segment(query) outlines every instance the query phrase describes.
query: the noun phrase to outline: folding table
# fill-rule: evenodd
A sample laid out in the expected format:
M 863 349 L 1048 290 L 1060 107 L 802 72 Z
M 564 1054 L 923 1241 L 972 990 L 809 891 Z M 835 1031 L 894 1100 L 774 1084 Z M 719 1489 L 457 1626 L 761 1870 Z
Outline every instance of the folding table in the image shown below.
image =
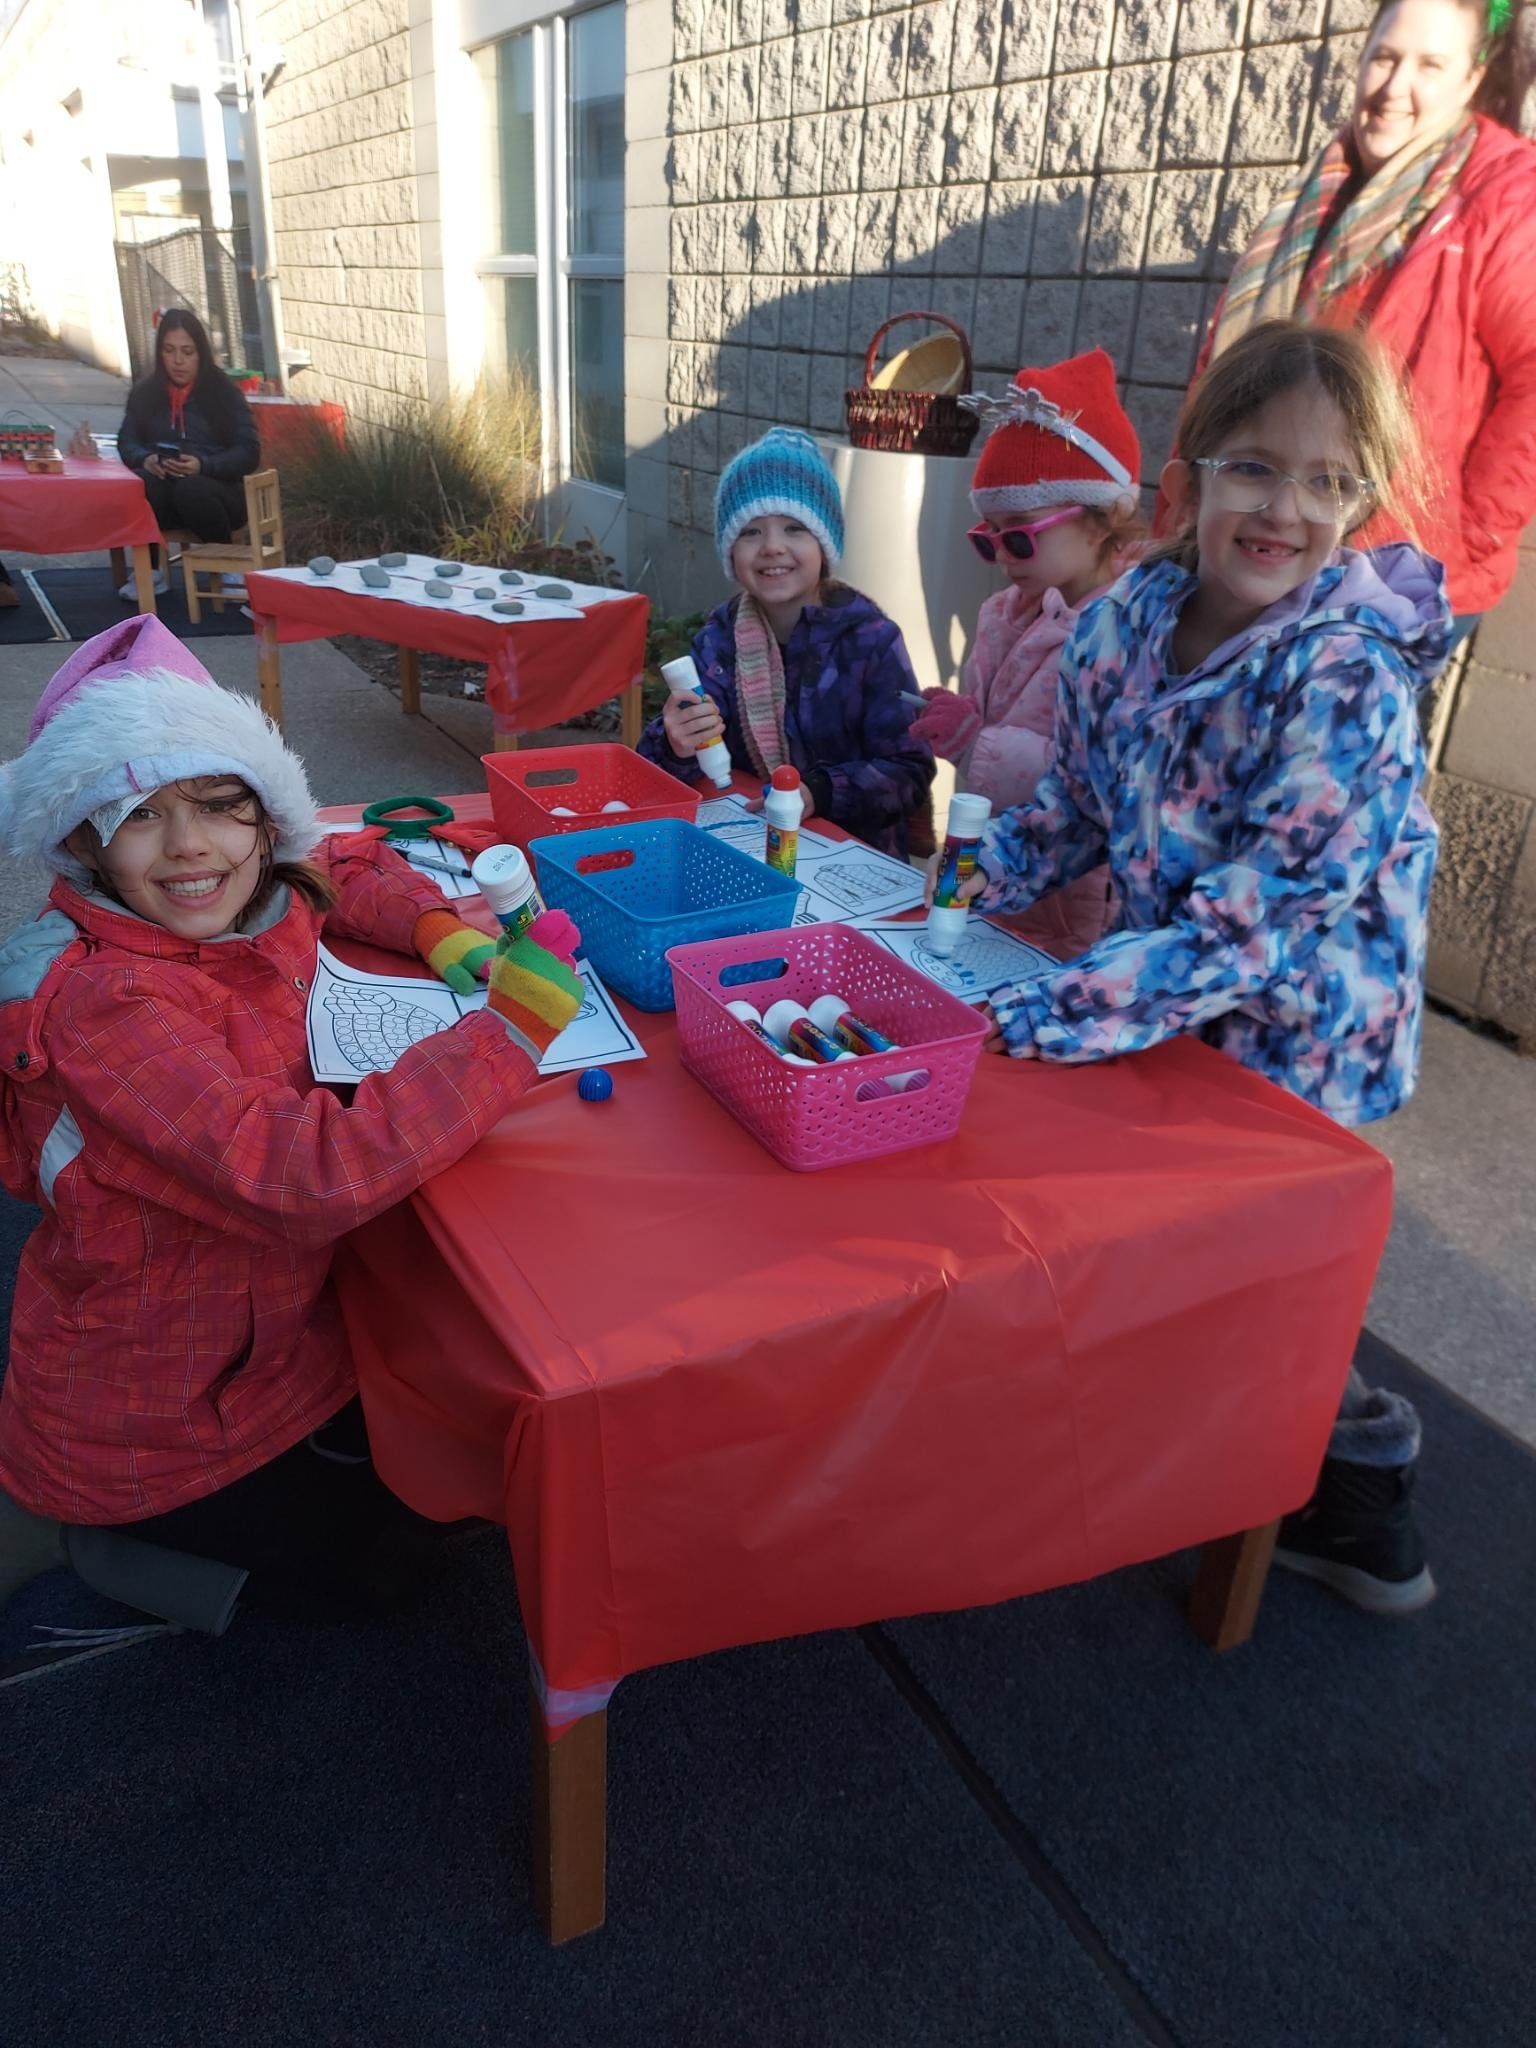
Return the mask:
M 581 1103 L 571 1075 L 539 1084 L 470 1156 L 346 1242 L 335 1270 L 380 1473 L 407 1502 L 432 1517 L 484 1516 L 506 1525 L 531 1659 L 538 1907 L 554 1940 L 588 1930 L 604 1917 L 605 1702 L 627 1672 L 733 1645 L 1010 1598 L 1203 1544 L 1191 1618 L 1218 1648 L 1241 1642 L 1252 1628 L 1277 1522 L 1312 1489 L 1390 1219 L 1391 1169 L 1381 1154 L 1301 1102 L 1193 1039 L 1106 1064 L 1071 1067 L 982 1055 L 960 1130 L 949 1142 L 812 1175 L 786 1172 L 680 1066 L 674 1018 L 631 1014 L 650 1057 L 617 1070 L 611 1102 Z M 485 798 L 451 798 L 459 816 L 484 815 Z

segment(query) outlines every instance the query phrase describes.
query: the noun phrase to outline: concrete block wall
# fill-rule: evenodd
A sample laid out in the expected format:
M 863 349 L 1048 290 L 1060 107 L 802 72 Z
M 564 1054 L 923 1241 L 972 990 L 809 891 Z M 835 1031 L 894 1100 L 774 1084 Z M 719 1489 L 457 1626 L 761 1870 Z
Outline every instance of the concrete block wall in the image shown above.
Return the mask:
M 411 0 L 274 0 L 259 12 L 259 39 L 282 46 L 285 64 L 266 101 L 276 246 L 288 346 L 311 353 L 314 367 L 296 373 L 291 388 L 300 398 L 337 400 L 359 421 L 386 419 L 427 400 L 428 376 L 418 169 L 413 123 Z
M 1317 147 L 1345 107 L 1371 0 L 724 0 L 672 0 L 665 118 L 657 104 L 658 55 L 648 70 L 643 130 L 632 118 L 632 140 L 667 137 L 660 189 L 642 205 L 643 248 L 631 236 L 630 274 L 667 277 L 666 345 L 630 362 L 631 445 L 654 522 L 664 469 L 668 538 L 657 589 L 667 606 L 712 600 L 722 587 L 705 537 L 718 470 L 735 450 L 775 421 L 840 431 L 845 388 L 861 379 L 863 346 L 889 312 L 930 306 L 959 320 L 974 337 L 978 380 L 994 384 L 1019 367 L 1101 343 L 1119 364 L 1152 479 L 1164 459 L 1203 325 L 1234 260 L 1281 182 Z
M 1431 992 L 1464 1013 L 1496 1024 L 1536 1053 L 1536 674 L 1536 531 L 1535 526 L 1525 534 L 1515 588 L 1479 628 L 1454 704 L 1437 774 L 1429 782 L 1429 799 L 1441 831 L 1428 975 Z

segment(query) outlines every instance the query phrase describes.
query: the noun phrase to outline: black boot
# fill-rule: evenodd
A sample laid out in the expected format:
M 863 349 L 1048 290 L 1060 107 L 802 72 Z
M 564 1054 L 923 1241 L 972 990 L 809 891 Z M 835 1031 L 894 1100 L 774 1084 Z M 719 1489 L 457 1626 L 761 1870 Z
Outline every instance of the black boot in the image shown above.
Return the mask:
M 1365 1611 L 1394 1616 L 1415 1612 L 1432 1600 L 1437 1589 L 1427 1566 L 1411 1505 L 1415 1466 L 1374 1467 L 1325 1458 L 1315 1493 L 1306 1506 L 1283 1519 L 1274 1558 L 1276 1564 L 1322 1582 Z

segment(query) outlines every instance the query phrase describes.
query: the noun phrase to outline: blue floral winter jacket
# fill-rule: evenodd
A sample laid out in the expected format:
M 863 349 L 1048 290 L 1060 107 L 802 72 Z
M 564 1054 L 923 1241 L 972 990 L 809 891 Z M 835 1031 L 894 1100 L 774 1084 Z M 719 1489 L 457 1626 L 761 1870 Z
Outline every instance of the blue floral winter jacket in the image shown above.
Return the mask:
M 847 586 L 826 585 L 824 604 L 807 606 L 782 649 L 786 683 L 785 726 L 790 758 L 814 792 L 817 812 L 875 847 L 906 855 L 906 820 L 923 803 L 936 768 L 930 748 L 907 733 L 918 708 L 901 698 L 917 689 L 899 629 L 872 601 Z M 751 772 L 753 766 L 737 707 L 735 625 L 739 595 L 716 608 L 695 638 L 691 652 L 706 690 L 720 709 L 733 766 Z M 659 716 L 645 728 L 638 751 L 683 780 L 698 779 L 696 761 L 674 755 Z
M 1132 570 L 1085 612 L 1063 653 L 1056 716 L 1056 762 L 1031 801 L 994 819 L 983 854 L 986 909 L 1019 910 L 1108 857 L 1119 906 L 1112 932 L 1060 970 L 997 995 L 993 1007 L 1013 1054 L 1085 1062 L 1139 1050 L 1190 1031 L 1348 1124 L 1386 1116 L 1410 1096 L 1418 1063 L 1428 902 L 1437 834 L 1419 793 L 1424 764 L 1415 697 L 1443 664 L 1451 624 L 1440 565 L 1402 544 L 1368 555 L 1342 549 L 1316 576 L 1185 675 L 1172 672 L 1171 634 L 1195 578 L 1167 560 Z

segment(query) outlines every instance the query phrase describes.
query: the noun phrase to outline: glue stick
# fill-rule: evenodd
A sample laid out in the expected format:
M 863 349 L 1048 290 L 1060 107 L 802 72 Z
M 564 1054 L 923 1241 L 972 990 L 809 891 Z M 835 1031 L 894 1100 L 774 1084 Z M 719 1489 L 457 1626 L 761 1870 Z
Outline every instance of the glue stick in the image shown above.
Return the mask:
M 515 845 L 505 844 L 488 848 L 475 857 L 471 867 L 471 878 L 503 929 L 514 939 L 522 938 L 545 909 L 524 851 Z
M 856 1055 L 865 1056 L 899 1049 L 899 1044 L 874 1027 L 853 1016 L 848 1005 L 839 995 L 828 994 L 818 998 L 810 1005 L 808 1014 L 814 1023 L 838 1044 Z M 868 1085 L 871 1093 L 901 1094 L 921 1078 L 926 1078 L 926 1069 L 886 1075 L 883 1080 L 872 1080 Z M 867 1099 L 861 1090 L 860 1099 Z
M 816 1062 L 789 1051 L 768 1032 L 759 1013 L 749 1002 L 737 1001 L 727 1005 L 728 1011 L 741 1022 L 748 1031 L 770 1049 L 779 1059 L 787 1064 L 802 1066 L 814 1065 Z
M 766 1013 L 763 1021 L 768 1034 L 793 1051 L 818 1064 L 830 1064 L 855 1058 L 854 1054 L 840 1046 L 812 1021 L 808 1012 L 802 1005 L 786 999 L 774 1004 Z
M 730 788 L 732 771 L 729 750 L 725 744 L 722 729 L 717 729 L 715 736 L 708 744 L 697 749 L 695 757 L 701 770 L 718 789 Z M 712 703 L 699 676 L 692 655 L 684 655 L 661 665 L 662 677 L 676 694 L 697 696 L 702 702 Z
M 945 839 L 927 920 L 927 941 L 931 952 L 946 958 L 954 952 L 965 929 L 969 903 L 959 895 L 960 888 L 975 875 L 981 838 L 992 811 L 989 800 L 985 796 L 957 792 L 951 799 Z
M 846 1050 L 857 1055 L 880 1053 L 899 1049 L 897 1043 L 874 1027 L 853 1016 L 846 1001 L 834 994 L 827 994 L 816 999 L 809 1007 L 808 1015 L 813 1023 Z

